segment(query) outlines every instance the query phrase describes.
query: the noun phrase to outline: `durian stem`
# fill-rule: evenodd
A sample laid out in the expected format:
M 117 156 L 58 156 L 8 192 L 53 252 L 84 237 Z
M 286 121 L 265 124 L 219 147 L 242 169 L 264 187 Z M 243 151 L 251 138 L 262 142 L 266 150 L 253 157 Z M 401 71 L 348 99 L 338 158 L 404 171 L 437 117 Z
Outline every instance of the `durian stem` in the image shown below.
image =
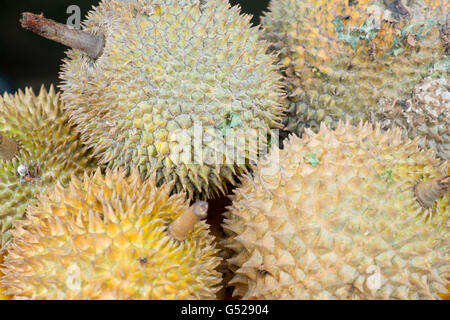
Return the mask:
M 436 178 L 429 181 L 424 182 L 420 183 L 415 186 L 414 191 L 416 198 L 419 203 L 423 208 L 427 209 L 432 207 L 434 202 L 438 199 L 444 195 L 449 191 L 450 183 L 450 176 L 447 176 L 443 178 Z
M 198 201 L 192 206 L 180 215 L 169 227 L 169 231 L 172 237 L 178 241 L 183 241 L 187 239 L 188 234 L 200 220 L 206 218 L 207 214 L 208 207 L 208 203 L 204 201 Z
M 84 51 L 89 56 L 94 59 L 96 59 L 101 56 L 105 42 L 104 35 L 96 35 L 83 31 L 74 29 L 64 24 L 58 23 L 43 16 L 26 12 L 22 14 L 22 19 L 20 20 L 22 27 L 50 40 L 57 42 L 70 47 Z
M 5 160 L 10 160 L 14 158 L 17 153 L 18 149 L 18 147 L 16 143 L 11 139 L 0 134 L 0 159 Z

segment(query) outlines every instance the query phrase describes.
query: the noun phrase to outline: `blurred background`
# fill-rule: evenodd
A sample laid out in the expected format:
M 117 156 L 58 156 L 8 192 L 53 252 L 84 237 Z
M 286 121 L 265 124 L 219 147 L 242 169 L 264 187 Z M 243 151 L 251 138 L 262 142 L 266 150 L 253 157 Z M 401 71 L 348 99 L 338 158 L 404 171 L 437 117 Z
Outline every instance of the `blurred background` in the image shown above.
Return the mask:
M 67 9 L 70 5 L 79 5 L 82 18 L 94 5 L 98 4 L 99 0 L 13 0 L 2 0 L 2 10 L 0 10 L 0 95 L 5 91 L 13 92 L 19 88 L 30 86 L 37 92 L 43 83 L 48 87 L 51 83 L 58 83 L 58 75 L 66 47 L 40 37 L 21 28 L 19 21 L 21 13 L 26 11 L 38 14 L 43 13 L 47 17 L 60 22 L 65 23 L 70 14 L 66 13 Z M 258 25 L 261 13 L 267 9 L 269 0 L 230 0 L 230 5 L 240 5 L 244 13 L 253 15 L 253 23 Z

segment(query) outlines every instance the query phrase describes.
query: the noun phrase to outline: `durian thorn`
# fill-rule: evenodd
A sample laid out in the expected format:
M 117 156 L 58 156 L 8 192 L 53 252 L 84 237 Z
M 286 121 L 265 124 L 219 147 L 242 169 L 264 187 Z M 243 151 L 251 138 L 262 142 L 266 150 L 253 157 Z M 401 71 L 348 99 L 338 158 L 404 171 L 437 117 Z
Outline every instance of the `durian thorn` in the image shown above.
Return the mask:
M 50 19 L 45 18 L 42 14 L 40 15 L 24 12 L 20 21 L 22 28 L 33 32 L 48 39 L 62 44 L 66 46 L 84 51 L 91 58 L 96 59 L 101 56 L 105 43 L 105 39 L 103 35 L 95 35 L 88 32 L 74 29 L 64 24 L 58 23 Z
M 450 183 L 450 175 L 442 178 L 436 178 L 429 181 L 419 183 L 414 187 L 414 191 L 416 198 L 419 203 L 423 208 L 428 209 L 432 207 L 434 202 L 438 199 L 444 195 L 449 191 Z
M 14 158 L 18 151 L 18 146 L 15 141 L 11 139 L 0 134 L 0 159 L 5 160 L 10 160 Z
M 174 239 L 178 241 L 183 241 L 187 239 L 189 233 L 200 220 L 206 218 L 207 214 L 208 207 L 208 203 L 204 201 L 197 201 L 188 209 L 179 216 L 169 227 L 169 232 Z

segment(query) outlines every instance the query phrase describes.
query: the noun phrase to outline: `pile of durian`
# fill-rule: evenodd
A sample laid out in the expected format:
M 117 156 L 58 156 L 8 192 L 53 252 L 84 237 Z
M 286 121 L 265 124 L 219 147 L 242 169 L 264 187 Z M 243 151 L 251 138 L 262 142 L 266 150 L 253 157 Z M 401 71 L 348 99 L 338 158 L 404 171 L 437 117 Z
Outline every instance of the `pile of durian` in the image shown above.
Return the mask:
M 23 13 L 22 27 L 70 47 L 61 68 L 59 89 L 42 87 L 38 95 L 29 88 L 0 98 L 0 299 L 225 299 L 225 287 L 238 299 L 448 299 L 450 274 L 449 177 L 450 139 L 450 24 L 449 3 L 441 0 L 272 0 L 260 26 L 251 26 L 249 17 L 222 0 L 102 0 L 87 16 L 80 31 L 30 13 Z M 212 200 L 228 195 L 232 202 L 223 215 L 207 209 Z M 243 159 L 234 158 L 227 146 L 238 139 L 265 141 L 256 149 L 245 142 L 235 150 Z M 212 215 L 222 215 L 221 227 L 208 224 Z M 268 138 L 269 133 L 281 130 L 280 143 Z M 197 148 L 202 151 L 199 158 L 189 152 Z

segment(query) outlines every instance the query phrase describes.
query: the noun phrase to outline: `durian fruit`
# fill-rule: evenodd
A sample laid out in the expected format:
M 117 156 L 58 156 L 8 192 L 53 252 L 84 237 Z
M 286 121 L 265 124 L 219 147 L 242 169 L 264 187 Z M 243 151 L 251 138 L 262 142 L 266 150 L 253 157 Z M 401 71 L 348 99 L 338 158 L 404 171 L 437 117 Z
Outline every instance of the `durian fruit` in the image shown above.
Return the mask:
M 16 221 L 12 240 L 6 245 L 7 253 L 4 259 L 3 276 L 0 282 L 6 289 L 5 293 L 17 299 L 213 299 L 218 289 L 217 285 L 221 280 L 221 276 L 215 269 L 220 261 L 207 225 L 202 219 L 206 216 L 207 202 L 199 201 L 190 207 L 183 193 L 170 196 L 173 183 L 156 187 L 154 175 L 144 182 L 135 168 L 127 177 L 125 170 L 108 170 L 104 176 L 98 169 L 93 176 L 85 176 L 83 180 L 73 178 L 66 189 L 58 185 L 41 197 L 38 205 L 28 208 L 25 220 Z
M 290 132 L 300 136 L 307 127 L 317 132 L 322 121 L 332 128 L 336 127 L 339 120 L 347 119 L 356 125 L 361 120 L 379 121 L 381 116 L 378 111 L 384 107 L 395 103 L 404 104 L 411 96 L 414 88 L 426 76 L 438 74 L 448 78 L 448 63 L 450 59 L 446 50 L 448 42 L 444 41 L 444 26 L 450 15 L 446 18 L 441 7 L 448 6 L 448 1 L 400 0 L 342 0 L 338 1 L 318 0 L 271 0 L 270 10 L 263 19 L 264 38 L 274 43 L 272 49 L 280 53 L 279 57 L 286 75 L 285 88 L 288 92 L 287 113 L 283 123 L 286 129 L 285 135 Z M 433 123 L 430 131 L 438 124 Z
M 410 138 L 419 137 L 420 141 L 419 145 L 423 148 L 430 148 L 436 151 L 437 155 L 441 158 L 446 160 L 450 160 L 450 77 L 444 77 L 436 78 L 428 77 L 415 87 L 413 97 L 403 104 L 395 103 L 384 108 L 382 112 L 383 123 L 392 123 L 404 129 Z
M 384 132 L 378 123 L 375 129 L 369 122 L 356 126 L 340 123 L 334 132 L 323 123 L 317 135 L 307 128 L 302 138 L 292 135 L 286 141 L 283 151 L 276 148 L 254 168 L 254 177 L 247 176 L 235 192 L 232 205 L 226 215 L 223 226 L 229 237 L 225 244 L 236 253 L 228 262 L 235 275 L 229 285 L 235 287 L 234 295 L 249 299 L 439 299 L 438 293 L 444 293 L 450 271 L 449 258 L 449 194 L 450 176 L 446 176 L 448 163 L 436 159 L 430 150 L 420 151 L 417 140 L 403 140 L 399 128 Z
M 282 107 L 281 75 L 274 55 L 267 53 L 269 45 L 257 38 L 262 34 L 258 27 L 250 27 L 250 16 L 241 16 L 237 7 L 230 7 L 227 1 L 212 0 L 206 1 L 191 0 L 187 1 L 103 0 L 84 20 L 83 37 L 93 40 L 92 50 L 70 50 L 62 68 L 61 77 L 64 102 L 85 143 L 93 148 L 100 161 L 114 168 L 118 166 L 137 166 L 144 177 L 153 170 L 157 170 L 157 182 L 176 180 L 175 191 L 187 191 L 190 196 L 201 194 L 207 198 L 225 192 L 226 184 L 234 181 L 233 175 L 246 169 L 246 162 L 256 156 L 245 146 L 235 146 L 244 157 L 243 161 L 234 159 L 226 147 L 231 140 L 244 136 L 256 138 L 261 136 L 259 132 L 280 127 Z M 25 27 L 51 38 L 47 33 L 35 29 L 35 21 L 44 18 L 25 13 L 22 23 Z M 67 44 L 67 39 L 55 39 Z M 230 160 L 223 161 L 228 155 Z
M 10 238 L 9 230 L 13 221 L 23 217 L 27 205 L 35 201 L 44 189 L 59 180 L 63 183 L 67 183 L 73 173 L 77 175 L 87 170 L 91 170 L 95 167 L 90 152 L 79 140 L 79 135 L 69 123 L 69 116 L 63 112 L 59 93 L 51 86 L 48 92 L 43 86 L 37 96 L 30 87 L 13 95 L 5 93 L 0 99 L 0 226 L 0 248 Z

